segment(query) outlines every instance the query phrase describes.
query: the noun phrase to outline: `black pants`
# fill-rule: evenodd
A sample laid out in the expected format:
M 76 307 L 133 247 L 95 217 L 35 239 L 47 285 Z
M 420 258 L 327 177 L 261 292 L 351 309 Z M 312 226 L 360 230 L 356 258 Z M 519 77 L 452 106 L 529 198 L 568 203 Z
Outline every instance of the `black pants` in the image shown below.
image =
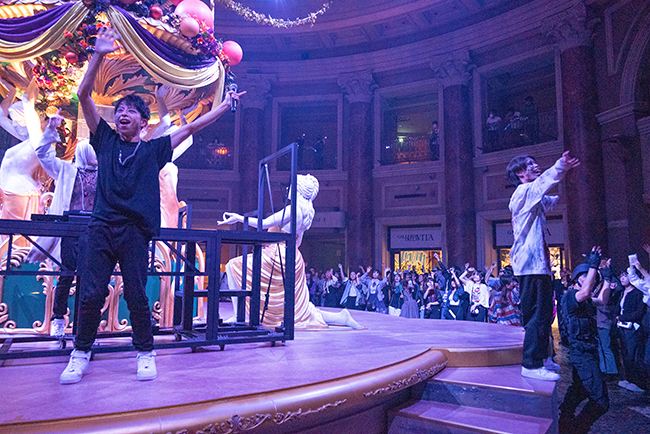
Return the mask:
M 472 312 L 470 312 L 470 317 L 468 318 L 472 321 L 477 322 L 486 322 L 486 317 L 487 309 L 481 305 L 479 305 L 476 309 L 476 315 Z
M 356 304 L 357 296 L 348 296 L 344 307 L 350 310 L 356 310 L 357 308 Z
M 101 317 L 101 309 L 109 292 L 108 287 L 115 265 L 119 262 L 124 284 L 124 297 L 130 313 L 134 347 L 137 351 L 146 352 L 153 350 L 153 339 L 151 317 L 148 299 L 145 292 L 147 278 L 149 237 L 139 228 L 132 224 L 115 226 L 89 226 L 88 260 L 82 272 L 82 286 L 80 294 L 79 323 L 75 344 L 75 349 L 89 352 L 96 336 Z
M 548 351 L 551 328 L 553 308 L 553 290 L 551 276 L 545 275 L 524 275 L 519 277 L 521 308 L 525 333 L 523 348 L 522 366 L 529 369 L 536 369 L 543 366 L 543 361 L 549 356 Z
M 643 369 L 641 363 L 643 356 L 640 351 L 640 341 L 642 334 L 641 330 L 637 330 L 632 327 L 628 329 L 619 327 L 619 331 L 622 339 L 621 340 L 622 346 L 621 350 L 623 358 L 626 380 L 639 386 L 640 386 Z
M 573 381 L 566 393 L 564 400 L 560 406 L 559 432 L 575 434 L 588 433 L 593 423 L 609 410 L 609 403 L 607 387 L 599 366 L 599 359 L 596 343 L 588 350 L 577 348 L 572 342 L 570 350 L 570 360 L 573 366 Z M 581 412 L 576 416 L 575 411 L 584 399 L 588 400 Z
M 70 288 L 74 279 L 74 275 L 61 275 L 55 288 L 53 304 L 53 315 L 52 319 L 63 319 L 67 312 L 68 300 Z M 73 272 L 77 269 L 77 262 L 79 247 L 79 239 L 75 237 L 62 237 L 60 245 L 61 255 L 61 263 L 64 267 Z

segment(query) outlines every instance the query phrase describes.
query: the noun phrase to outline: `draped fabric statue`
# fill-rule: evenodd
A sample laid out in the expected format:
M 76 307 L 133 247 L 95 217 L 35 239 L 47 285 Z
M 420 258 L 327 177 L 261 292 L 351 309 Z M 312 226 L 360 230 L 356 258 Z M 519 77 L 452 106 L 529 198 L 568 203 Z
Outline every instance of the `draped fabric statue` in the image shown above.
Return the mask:
M 305 266 L 299 250 L 303 235 L 311 226 L 314 216 L 313 201 L 318 194 L 319 186 L 318 180 L 313 175 L 298 175 L 297 184 L 297 203 L 288 206 L 263 220 L 261 224 L 264 229 L 280 227 L 285 233 L 290 231 L 291 206 L 296 206 L 296 231 L 297 235 L 296 246 L 295 279 L 295 329 L 325 329 L 330 324 L 341 324 L 356 329 L 363 328 L 351 316 L 347 310 L 335 313 L 318 309 L 309 300 L 309 292 L 305 275 Z M 261 279 L 262 293 L 269 289 L 269 302 L 263 323 L 265 327 L 278 327 L 283 320 L 284 288 L 281 266 L 292 266 L 286 263 L 286 245 L 266 245 L 262 251 L 262 275 Z M 243 257 L 238 257 L 229 261 L 225 267 L 230 288 L 242 288 L 242 265 Z M 232 224 L 244 221 L 243 216 L 233 213 L 224 213 L 223 220 L 219 224 Z M 247 287 L 252 285 L 252 255 L 247 255 Z M 258 227 L 258 220 L 250 217 L 249 224 L 254 227 Z M 251 308 L 247 300 L 247 309 Z M 265 303 L 261 302 L 261 310 Z

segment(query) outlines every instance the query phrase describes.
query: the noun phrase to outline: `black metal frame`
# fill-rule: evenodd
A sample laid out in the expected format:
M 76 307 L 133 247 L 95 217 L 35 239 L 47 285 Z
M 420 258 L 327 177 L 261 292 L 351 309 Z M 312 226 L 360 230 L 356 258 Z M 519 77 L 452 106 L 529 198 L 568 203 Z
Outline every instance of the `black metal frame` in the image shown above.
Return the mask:
M 174 327 L 153 330 L 155 335 L 175 335 L 175 341 L 153 343 L 155 349 L 187 347 L 219 346 L 222 350 L 225 345 L 238 343 L 287 341 L 294 339 L 296 218 L 296 208 L 291 206 L 291 233 L 265 232 L 261 226 L 254 232 L 243 230 L 228 231 L 162 228 L 161 233 L 151 244 L 152 260 L 147 274 L 159 276 L 171 276 L 179 283 L 182 275 L 184 281 L 183 290 L 176 290 L 174 300 Z M 265 245 L 286 243 L 286 257 L 284 275 L 285 300 L 284 309 L 284 325 L 273 330 L 262 327 L 260 319 L 261 273 L 262 250 Z M 7 258 L 11 257 L 13 237 L 20 234 L 37 246 L 31 236 L 82 237 L 86 231 L 87 219 L 74 221 L 34 221 L 0 220 L 0 234 L 9 236 Z M 245 246 L 253 247 L 252 287 L 249 291 L 245 287 L 247 269 L 243 270 L 243 289 L 220 290 L 220 280 L 221 248 L 223 244 L 237 244 Z M 0 334 L 0 361 L 8 359 L 68 355 L 72 349 L 65 349 L 65 339 L 61 349 L 33 350 L 23 348 L 19 351 L 11 351 L 11 344 L 50 341 L 57 342 L 53 337 L 36 335 Z M 286 154 L 291 154 L 291 201 L 296 204 L 297 160 L 296 145 L 292 144 L 260 161 L 257 216 L 263 216 L 265 182 L 270 183 L 268 176 L 268 163 Z M 224 323 L 219 318 L 219 300 L 221 296 L 237 296 L 241 302 L 245 297 L 250 297 L 250 314 L 248 323 L 244 322 L 243 303 L 239 303 L 241 312 L 237 312 L 237 322 L 230 324 Z M 168 272 L 156 271 L 154 267 L 155 250 L 157 241 L 165 244 L 177 256 L 175 270 Z M 128 337 L 130 332 L 107 332 L 98 334 L 99 345 L 93 345 L 93 353 L 133 351 L 133 345 L 113 344 L 101 344 L 101 338 Z M 5 268 L 0 270 L 0 275 L 59 275 L 63 273 L 78 274 L 74 271 L 63 268 L 59 271 L 29 270 L 12 270 L 11 261 L 7 259 Z M 193 306 L 195 297 L 208 297 L 207 322 L 201 325 L 193 325 Z M 197 243 L 205 243 L 205 272 L 200 272 L 195 266 Z M 203 276 L 208 278 L 207 289 L 194 290 L 194 277 Z M 52 256 L 38 246 L 36 247 L 57 263 Z M 185 264 L 184 271 L 179 266 L 181 260 Z M 242 261 L 246 268 L 246 255 Z M 185 245 L 185 255 L 180 254 Z M 75 311 L 79 303 L 76 298 Z

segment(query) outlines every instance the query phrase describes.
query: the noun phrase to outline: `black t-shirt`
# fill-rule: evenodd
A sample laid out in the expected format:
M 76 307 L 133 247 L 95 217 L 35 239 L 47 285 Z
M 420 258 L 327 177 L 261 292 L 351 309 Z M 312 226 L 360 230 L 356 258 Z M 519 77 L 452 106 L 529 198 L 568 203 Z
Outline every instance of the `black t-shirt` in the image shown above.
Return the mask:
M 565 294 L 561 302 L 564 316 L 568 325 L 569 343 L 582 343 L 597 344 L 597 334 L 596 309 L 590 297 L 579 303 L 576 298 L 577 289 L 571 288 Z
M 134 223 L 152 237 L 160 234 L 160 201 L 159 172 L 167 162 L 171 161 L 172 152 L 170 138 L 166 136 L 153 140 L 136 143 L 126 143 L 119 136 L 102 118 L 95 133 L 91 134 L 90 143 L 96 151 L 98 162 L 98 175 L 95 201 L 90 225 L 105 223 L 112 225 Z M 120 163 L 120 150 L 122 155 Z

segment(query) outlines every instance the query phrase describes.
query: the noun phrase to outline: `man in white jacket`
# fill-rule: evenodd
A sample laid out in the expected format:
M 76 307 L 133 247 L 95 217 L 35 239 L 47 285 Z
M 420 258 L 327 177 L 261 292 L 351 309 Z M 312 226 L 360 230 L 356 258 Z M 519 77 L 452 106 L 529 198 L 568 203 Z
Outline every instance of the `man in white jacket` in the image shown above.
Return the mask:
M 552 209 L 559 197 L 547 195 L 548 190 L 559 182 L 568 170 L 579 165 L 579 160 L 570 157 L 567 150 L 554 165 L 542 173 L 535 159 L 525 154 L 512 159 L 507 168 L 508 177 L 517 187 L 512 196 L 509 205 L 512 216 L 514 240 L 511 255 L 513 272 L 519 278 L 523 324 L 526 332 L 523 347 L 522 376 L 543 380 L 557 381 L 561 377 L 548 369 L 560 370 L 558 365 L 547 362 L 553 308 L 553 296 L 552 275 L 548 250 L 545 240 L 546 222 L 546 212 Z

